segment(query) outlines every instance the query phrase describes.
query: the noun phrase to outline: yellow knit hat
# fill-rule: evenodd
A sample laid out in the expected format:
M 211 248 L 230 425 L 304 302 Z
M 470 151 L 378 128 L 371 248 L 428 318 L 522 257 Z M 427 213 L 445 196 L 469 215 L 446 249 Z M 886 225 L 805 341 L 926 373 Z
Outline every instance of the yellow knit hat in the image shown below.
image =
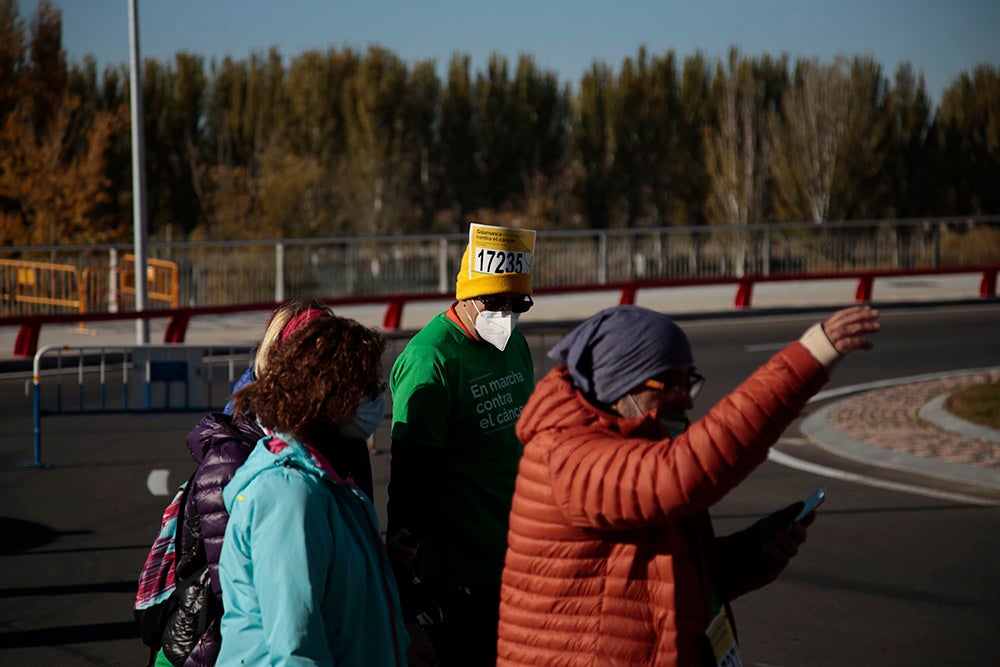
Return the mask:
M 470 228 L 470 239 L 463 255 L 456 283 L 456 299 L 463 300 L 486 295 L 504 293 L 531 294 L 531 270 L 536 230 L 502 228 L 471 223 Z

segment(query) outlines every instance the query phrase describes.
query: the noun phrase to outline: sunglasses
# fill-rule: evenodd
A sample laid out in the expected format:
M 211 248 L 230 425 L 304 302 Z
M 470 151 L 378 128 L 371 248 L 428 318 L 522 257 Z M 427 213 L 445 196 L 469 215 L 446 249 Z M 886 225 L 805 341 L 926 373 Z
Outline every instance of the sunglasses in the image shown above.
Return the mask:
M 508 309 L 515 313 L 523 313 L 528 311 L 533 305 L 533 301 L 530 296 L 524 295 L 509 297 L 494 295 L 482 296 L 476 298 L 484 305 L 486 310 L 493 311 L 500 311 Z
M 642 385 L 647 387 L 661 391 L 667 391 L 671 392 L 681 390 L 685 391 L 688 396 L 692 399 L 696 398 L 701 392 L 704 386 L 706 378 L 698 372 L 691 372 L 686 379 L 686 383 L 679 383 L 667 384 L 661 381 L 653 379 L 646 380 Z

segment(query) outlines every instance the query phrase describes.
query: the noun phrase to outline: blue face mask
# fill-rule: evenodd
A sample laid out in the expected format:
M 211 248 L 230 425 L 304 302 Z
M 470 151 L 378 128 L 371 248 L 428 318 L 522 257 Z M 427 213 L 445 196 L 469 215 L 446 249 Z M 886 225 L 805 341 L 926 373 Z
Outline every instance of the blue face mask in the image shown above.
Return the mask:
M 376 398 L 358 406 L 349 424 L 343 430 L 344 435 L 351 438 L 366 440 L 373 434 L 381 422 L 385 414 L 385 396 L 381 392 Z

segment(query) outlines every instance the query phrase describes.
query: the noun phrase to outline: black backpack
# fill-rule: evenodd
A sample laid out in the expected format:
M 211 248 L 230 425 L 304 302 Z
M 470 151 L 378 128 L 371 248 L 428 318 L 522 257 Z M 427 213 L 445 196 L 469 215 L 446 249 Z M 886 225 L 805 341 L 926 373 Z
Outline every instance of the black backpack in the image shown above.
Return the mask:
M 163 512 L 160 531 L 154 541 L 140 574 L 134 613 L 143 643 L 150 648 L 150 666 L 155 663 L 156 656 L 169 632 L 170 640 L 165 648 L 166 657 L 175 665 L 182 664 L 207 628 L 216 604 L 212 590 L 200 527 L 197 517 L 186 516 L 187 503 L 193 475 L 179 489 Z M 193 550 L 183 562 L 185 572 L 179 572 L 177 567 L 181 559 L 182 537 L 186 520 L 191 521 Z

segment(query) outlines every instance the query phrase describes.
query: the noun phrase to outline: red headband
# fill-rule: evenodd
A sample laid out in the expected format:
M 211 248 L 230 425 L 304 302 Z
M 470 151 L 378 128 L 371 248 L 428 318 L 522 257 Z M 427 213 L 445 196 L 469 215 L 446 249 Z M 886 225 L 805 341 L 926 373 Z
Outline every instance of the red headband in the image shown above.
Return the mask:
M 283 341 L 292 333 L 310 321 L 327 314 L 324 310 L 314 308 L 310 308 L 301 312 L 295 316 L 286 324 L 281 333 L 281 341 Z

